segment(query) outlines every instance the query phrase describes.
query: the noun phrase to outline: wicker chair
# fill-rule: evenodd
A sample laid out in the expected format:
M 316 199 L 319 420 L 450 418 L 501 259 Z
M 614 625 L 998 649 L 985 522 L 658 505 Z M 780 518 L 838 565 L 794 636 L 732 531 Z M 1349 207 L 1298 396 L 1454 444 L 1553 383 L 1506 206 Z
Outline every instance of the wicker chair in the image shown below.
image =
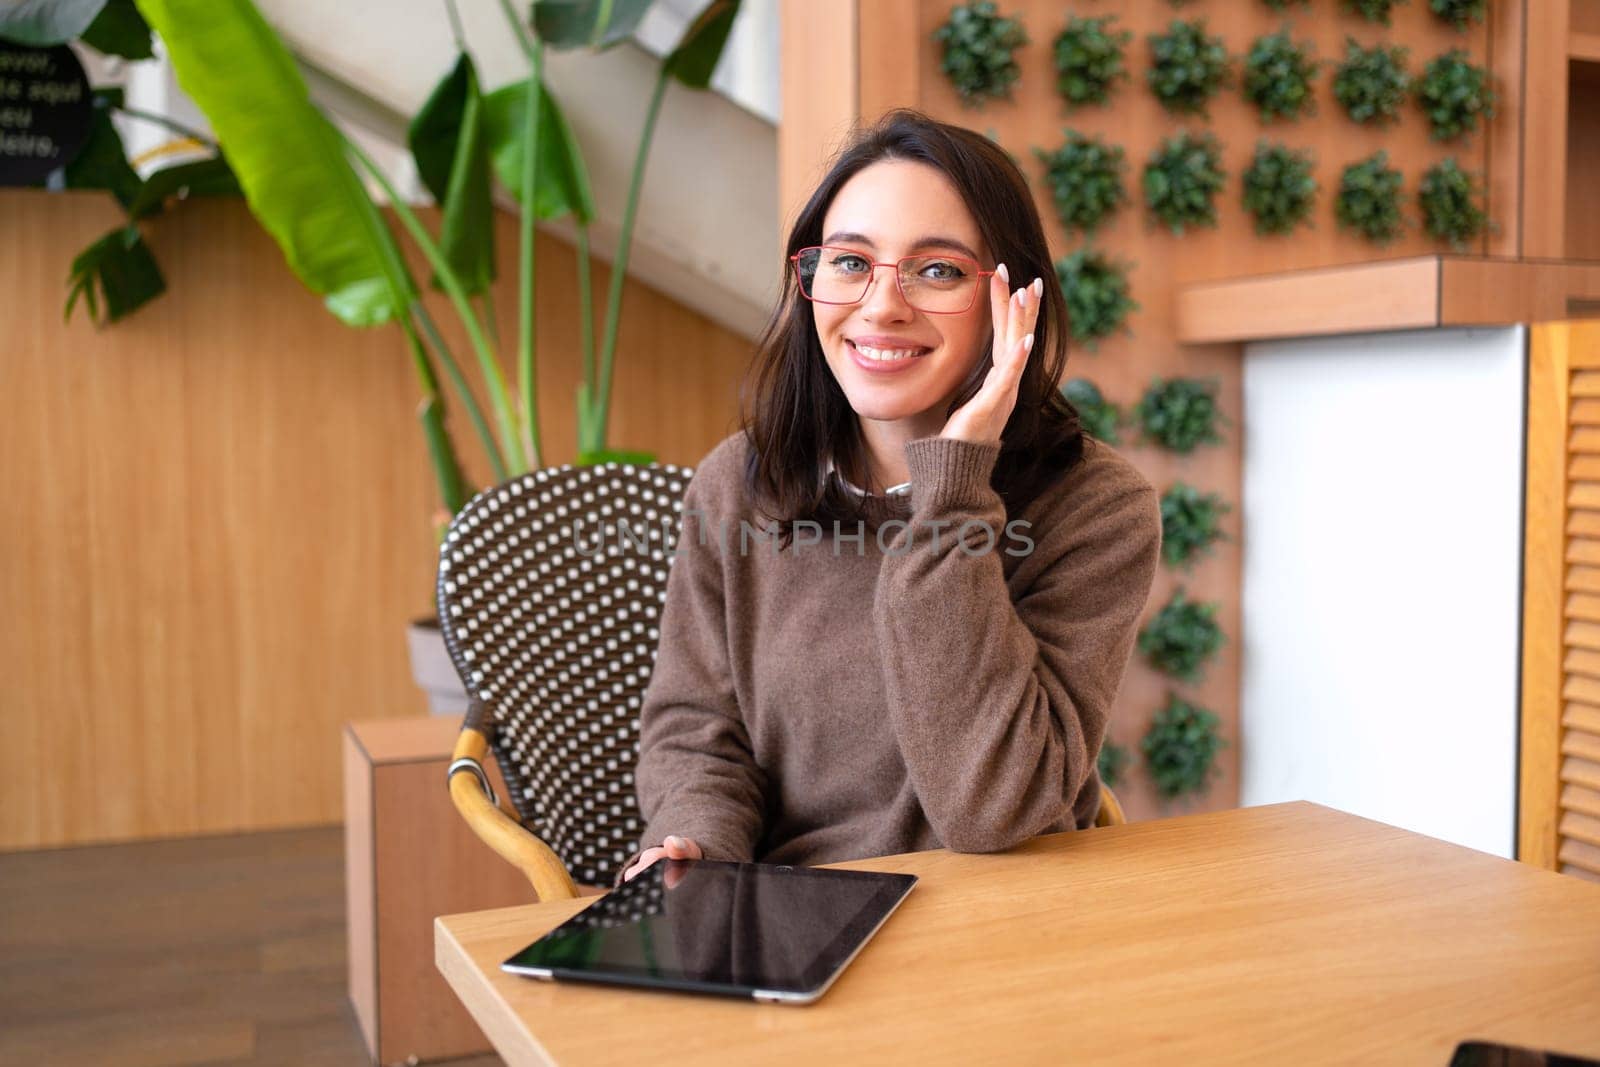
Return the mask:
M 444 640 L 470 697 L 469 710 L 449 768 L 449 788 L 454 804 L 478 836 L 527 877 L 541 900 L 598 892 L 630 854 L 643 827 L 634 791 L 640 705 L 653 667 L 670 564 L 691 467 L 609 464 L 539 469 L 481 493 L 453 519 L 441 548 L 436 598 Z M 1096 826 L 1123 822 L 1121 807 L 1106 789 Z M 482 765 L 492 752 L 510 795 L 497 796 Z

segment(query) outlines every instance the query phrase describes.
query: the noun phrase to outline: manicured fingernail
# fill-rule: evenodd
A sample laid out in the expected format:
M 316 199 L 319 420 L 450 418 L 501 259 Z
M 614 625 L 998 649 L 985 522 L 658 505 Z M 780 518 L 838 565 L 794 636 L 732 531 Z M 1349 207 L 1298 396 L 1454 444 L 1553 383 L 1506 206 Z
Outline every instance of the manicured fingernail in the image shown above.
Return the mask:
M 1041 278 L 1036 277 L 1033 283 L 1034 295 L 1037 297 L 1042 297 L 1043 287 L 1043 283 Z
M 1024 351 L 1027 352 L 1031 351 L 1034 339 L 1034 335 L 1030 333 L 1024 336 L 1022 344 Z
M 677 847 L 681 847 L 681 840 L 676 836 L 670 835 L 665 838 L 665 843 Z
M 1009 275 L 1005 264 L 1001 263 L 996 267 L 996 272 L 1002 280 L 1009 284 Z

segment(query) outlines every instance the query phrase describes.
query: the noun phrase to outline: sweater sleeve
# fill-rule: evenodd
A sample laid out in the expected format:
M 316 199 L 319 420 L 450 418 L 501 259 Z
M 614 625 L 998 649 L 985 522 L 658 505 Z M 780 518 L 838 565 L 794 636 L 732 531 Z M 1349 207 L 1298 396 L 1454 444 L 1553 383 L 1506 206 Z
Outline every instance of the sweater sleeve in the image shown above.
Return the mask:
M 874 627 L 883 656 L 891 720 L 917 796 L 938 838 L 952 850 L 974 852 L 1004 850 L 1068 817 L 1091 774 L 1154 577 L 1161 534 L 1159 508 L 1153 487 L 1110 478 L 1111 485 L 1088 485 L 1070 520 L 1008 536 L 1003 501 L 989 483 L 1001 446 L 935 437 L 910 440 L 905 447 L 911 474 L 912 516 L 884 559 L 873 603 Z M 1002 551 L 1024 551 L 1032 539 L 1031 582 L 1014 604 L 1002 569 Z
M 636 851 L 617 873 L 617 881 L 645 849 L 659 845 L 668 834 L 694 839 L 709 859 L 750 860 L 761 831 L 767 782 L 756 762 L 735 693 L 730 663 L 718 516 L 704 512 L 706 505 L 698 477 L 693 477 L 686 492 L 678 544 L 668 578 L 655 663 L 640 709 L 640 747 L 635 779 L 639 807 L 647 822 Z

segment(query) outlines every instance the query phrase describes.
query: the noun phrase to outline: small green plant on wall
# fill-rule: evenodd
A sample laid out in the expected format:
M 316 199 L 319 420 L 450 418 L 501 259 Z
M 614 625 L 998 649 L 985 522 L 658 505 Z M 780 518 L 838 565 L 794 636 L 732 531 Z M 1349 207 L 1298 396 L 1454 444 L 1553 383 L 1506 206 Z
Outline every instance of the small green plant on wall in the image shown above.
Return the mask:
M 1406 103 L 1406 94 L 1411 88 L 1411 76 L 1406 73 L 1406 50 L 1398 45 L 1388 48 L 1380 44 L 1364 49 L 1352 39 L 1345 42 L 1344 61 L 1333 76 L 1333 97 L 1355 122 L 1380 124 L 1400 121 L 1400 108 Z
M 1063 393 L 1078 413 L 1083 430 L 1091 436 L 1112 445 L 1119 444 L 1119 428 L 1124 419 L 1124 415 L 1118 406 L 1105 398 L 1098 387 L 1087 378 L 1071 378 L 1062 388 Z
M 1174 20 L 1165 34 L 1151 34 L 1149 39 L 1151 63 L 1146 77 L 1152 92 L 1167 110 L 1179 114 L 1205 114 L 1207 103 L 1228 80 L 1229 60 L 1222 38 L 1206 35 L 1204 18 L 1190 21 Z
M 1369 158 L 1351 164 L 1344 169 L 1335 203 L 1335 213 L 1339 224 L 1380 245 L 1393 241 L 1400 235 L 1404 224 L 1400 207 L 1403 179 L 1400 170 L 1389 166 L 1386 151 L 1380 150 Z
M 1206 792 L 1215 773 L 1217 756 L 1227 743 L 1219 734 L 1220 722 L 1216 715 L 1208 710 L 1184 701 L 1170 693 L 1167 704 L 1158 710 L 1140 744 L 1146 767 L 1159 795 L 1167 801 Z
M 971 3 L 955 5 L 947 22 L 934 31 L 934 39 L 943 46 L 941 70 L 956 89 L 966 107 L 980 107 L 987 99 L 1008 97 L 1021 72 L 1014 58 L 1014 51 L 1029 41 L 1020 20 L 1000 16 L 993 0 L 976 0 Z
M 1294 41 L 1287 30 L 1257 38 L 1244 61 L 1243 93 L 1257 108 L 1263 120 L 1282 119 L 1292 121 L 1314 110 L 1313 85 L 1319 65 L 1311 56 L 1311 43 Z
M 1309 6 L 1311 0 L 1262 0 L 1266 5 L 1275 11 L 1283 12 L 1293 5 L 1305 6 Z
M 1358 15 L 1370 22 L 1378 23 L 1386 26 L 1390 24 L 1392 9 L 1406 0 L 1340 0 L 1345 9 Z
M 1173 136 L 1160 144 L 1143 169 L 1143 190 L 1146 204 L 1152 215 L 1176 234 L 1181 235 L 1187 226 L 1216 225 L 1215 198 L 1225 183 L 1225 173 L 1221 167 L 1221 147 L 1211 133 L 1194 134 L 1185 132 Z
M 1430 10 L 1441 19 L 1449 23 L 1458 31 L 1464 31 L 1474 22 L 1483 22 L 1486 12 L 1487 0 L 1429 0 Z
M 1132 758 L 1127 748 L 1107 738 L 1103 742 L 1097 760 L 1097 766 L 1100 779 L 1107 788 L 1116 788 L 1121 784 Z
M 1160 502 L 1162 521 L 1162 557 L 1169 566 L 1189 568 L 1203 556 L 1213 551 L 1216 542 L 1226 538 L 1220 527 L 1221 517 L 1232 509 L 1217 493 L 1204 493 L 1182 482 L 1177 482 L 1164 493 Z
M 1284 145 L 1261 142 L 1243 177 L 1243 204 L 1253 218 L 1256 232 L 1262 235 L 1287 234 L 1309 217 L 1318 188 L 1314 175 L 1313 158 L 1309 150 L 1293 150 Z
M 1131 297 L 1127 266 L 1112 261 L 1105 253 L 1091 248 L 1083 248 L 1056 261 L 1055 270 L 1067 306 L 1072 338 L 1093 351 L 1101 340 L 1124 328 L 1128 316 L 1140 307 Z
M 1221 443 L 1220 426 L 1228 421 L 1216 404 L 1217 379 L 1169 379 L 1155 378 L 1135 408 L 1134 417 L 1145 438 L 1168 450 L 1181 454 L 1189 454 L 1199 445 Z
M 1465 51 L 1453 49 L 1429 62 L 1415 86 L 1416 99 L 1428 118 L 1432 137 L 1436 140 L 1451 141 L 1472 132 L 1483 119 L 1494 114 L 1494 98 L 1488 71 L 1470 62 Z
M 1113 29 L 1117 19 L 1112 14 L 1098 17 L 1070 17 L 1065 28 L 1054 41 L 1054 62 L 1057 75 L 1057 90 L 1070 107 L 1107 103 L 1117 82 L 1128 79 L 1125 63 L 1126 48 L 1133 38 L 1132 32 Z
M 1425 231 L 1436 240 L 1447 242 L 1457 251 L 1465 251 L 1468 243 L 1483 233 L 1487 224 L 1487 215 L 1483 208 L 1484 195 L 1481 185 L 1452 158 L 1447 158 L 1425 171 L 1419 185 L 1418 202 Z
M 1140 632 L 1137 639 L 1138 648 L 1152 667 L 1174 678 L 1191 682 L 1199 680 L 1205 666 L 1225 642 L 1225 637 L 1215 617 L 1219 604 L 1190 601 L 1181 586 Z
M 1127 198 L 1123 177 L 1126 167 L 1125 153 L 1120 147 L 1067 129 L 1064 143 L 1052 153 L 1036 148 L 1035 155 L 1045 167 L 1045 179 L 1051 190 L 1056 212 L 1064 227 L 1091 233 Z

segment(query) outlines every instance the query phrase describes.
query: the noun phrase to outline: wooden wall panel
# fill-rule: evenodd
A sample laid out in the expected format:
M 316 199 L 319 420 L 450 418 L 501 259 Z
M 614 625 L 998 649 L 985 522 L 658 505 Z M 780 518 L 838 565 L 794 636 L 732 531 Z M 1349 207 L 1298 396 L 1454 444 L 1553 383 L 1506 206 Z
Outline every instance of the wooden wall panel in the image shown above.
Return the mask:
M 1522 256 L 1558 258 L 1568 255 L 1565 245 L 1565 228 L 1568 89 L 1568 45 L 1570 0 L 1531 0 L 1524 56 L 1524 90 L 1527 103 L 1522 139 L 1522 170 L 1527 194 L 1521 201 Z
M 1569 91 L 1568 110 L 1564 237 L 1565 255 L 1570 259 L 1600 260 L 1600 62 L 1572 63 Z
M 279 252 L 238 202 L 194 203 L 148 227 L 171 290 L 164 298 L 119 325 L 98 332 L 81 319 L 62 325 L 63 284 L 71 256 L 118 222 L 114 204 L 104 195 L 0 191 L 0 287 L 6 294 L 7 343 L 0 351 L 10 410 L 0 422 L 0 678 L 0 849 L 328 823 L 340 818 L 339 725 L 349 719 L 420 714 L 425 704 L 409 679 L 403 625 L 431 612 L 436 498 L 414 412 L 418 400 L 401 337 L 393 328 L 359 332 L 340 326 L 289 273 Z M 736 395 L 749 344 L 640 285 L 630 283 L 618 351 L 612 443 L 653 450 L 665 461 L 694 464 L 736 424 Z M 540 238 L 540 397 L 547 463 L 575 456 L 574 388 L 581 377 L 572 250 Z M 487 476 L 458 404 L 451 417 L 473 475 Z M 515 337 L 515 301 L 509 277 L 497 292 L 502 337 Z M 516 247 L 513 219 L 502 218 L 503 256 Z M 440 299 L 430 296 L 441 324 L 453 317 Z M 593 291 L 598 305 L 607 291 L 603 271 Z
M 1031 40 L 1017 55 L 1024 73 L 1012 99 L 965 109 L 940 71 L 940 51 L 930 35 L 949 15 L 949 0 L 893 0 L 860 6 L 859 83 L 861 119 L 870 121 L 888 107 L 910 105 L 989 134 L 1012 153 L 1032 182 L 1058 257 L 1079 246 L 1081 238 L 1058 227 L 1034 147 L 1055 148 L 1068 127 L 1104 136 L 1127 151 L 1130 202 L 1097 238 L 1099 244 L 1132 266 L 1133 295 L 1143 307 L 1131 320 L 1131 334 L 1073 354 L 1068 373 L 1090 377 L 1111 399 L 1130 407 L 1154 376 L 1216 377 L 1222 407 L 1234 421 L 1225 444 L 1183 458 L 1131 444 L 1123 448 L 1161 490 L 1180 480 L 1224 495 L 1237 508 L 1241 483 L 1239 347 L 1235 344 L 1179 344 L 1175 294 L 1182 287 L 1213 280 L 1380 259 L 1401 259 L 1441 250 L 1422 235 L 1413 197 L 1423 169 L 1450 154 L 1489 180 L 1494 212 L 1514 211 L 1521 175 L 1504 157 L 1518 150 L 1517 84 L 1491 127 L 1452 147 L 1432 142 L 1421 112 L 1409 104 L 1398 127 L 1372 130 L 1349 122 L 1330 95 L 1331 66 L 1317 82 L 1318 113 L 1302 123 L 1263 126 L 1236 88 L 1224 91 L 1211 105 L 1209 120 L 1176 118 L 1164 112 L 1145 86 L 1149 36 L 1175 19 L 1202 16 L 1238 57 L 1255 38 L 1286 23 L 1299 38 L 1310 38 L 1320 59 L 1342 58 L 1347 35 L 1367 44 L 1388 40 L 1408 46 L 1413 71 L 1448 48 L 1461 46 L 1504 78 L 1520 77 L 1520 39 L 1491 56 L 1487 24 L 1459 35 L 1433 17 L 1425 4 L 1401 5 L 1387 30 L 1322 4 L 1280 15 L 1257 3 L 1200 2 L 1175 10 L 1167 0 L 1128 0 L 1114 8 L 1122 26 L 1137 35 L 1129 50 L 1132 79 L 1121 86 L 1110 107 L 1067 112 L 1054 90 L 1053 41 L 1069 13 L 1099 14 L 1104 6 L 1013 0 L 1000 8 L 1022 19 Z M 1223 524 L 1232 539 L 1188 574 L 1162 569 L 1150 603 L 1152 612 L 1181 584 L 1193 597 L 1220 602 L 1219 620 L 1232 639 L 1200 685 L 1173 686 L 1135 658 L 1115 717 L 1112 736 L 1134 750 L 1151 715 L 1172 688 L 1218 712 L 1234 745 L 1224 753 L 1224 774 L 1195 808 L 1220 808 L 1237 804 L 1238 724 L 1240 528 L 1237 510 Z M 1154 226 L 1144 212 L 1138 184 L 1143 164 L 1160 140 L 1181 129 L 1213 130 L 1223 143 L 1228 185 L 1219 202 L 1219 227 L 1176 237 Z M 1262 136 L 1314 150 L 1321 189 L 1312 227 L 1288 237 L 1257 238 L 1240 201 L 1240 176 Z M 1341 168 L 1383 147 L 1404 172 L 1408 233 L 1392 245 L 1378 248 L 1336 227 L 1331 208 Z M 1125 797 L 1131 818 L 1148 817 L 1162 809 L 1137 771 Z M 1496 5 L 1495 31 L 1520 34 L 1520 15 Z M 1490 249 L 1487 237 L 1468 250 L 1482 254 Z M 1514 218 L 1498 239 L 1519 233 Z
M 819 177 L 824 163 L 847 135 L 857 112 L 858 81 L 856 12 L 858 0 L 780 0 L 781 80 L 782 118 L 778 131 L 779 206 L 783 214 L 780 236 L 786 238 L 790 225 Z M 870 5 L 881 0 L 865 0 Z

